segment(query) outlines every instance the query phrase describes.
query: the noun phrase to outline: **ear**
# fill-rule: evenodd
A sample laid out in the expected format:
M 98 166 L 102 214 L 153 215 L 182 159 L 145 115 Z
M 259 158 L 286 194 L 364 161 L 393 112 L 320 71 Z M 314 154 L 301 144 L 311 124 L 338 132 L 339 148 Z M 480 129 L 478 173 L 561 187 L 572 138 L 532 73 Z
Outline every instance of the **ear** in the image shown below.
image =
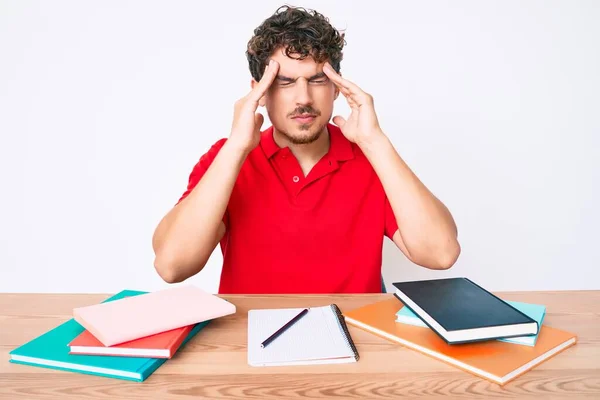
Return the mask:
M 259 102 L 259 106 L 264 107 L 265 107 L 266 102 L 264 94 L 260 99 Z M 253 79 L 251 81 L 251 88 L 254 89 L 258 82 Z

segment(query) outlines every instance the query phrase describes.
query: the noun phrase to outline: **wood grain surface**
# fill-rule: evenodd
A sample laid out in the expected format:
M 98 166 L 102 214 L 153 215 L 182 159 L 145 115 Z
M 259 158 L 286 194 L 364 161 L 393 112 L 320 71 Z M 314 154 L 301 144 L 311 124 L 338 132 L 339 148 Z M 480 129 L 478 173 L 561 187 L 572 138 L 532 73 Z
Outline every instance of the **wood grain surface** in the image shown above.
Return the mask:
M 600 399 L 600 291 L 565 291 L 561 292 L 522 292 L 496 293 L 506 299 L 547 305 L 546 325 L 573 332 L 578 335 L 578 343 L 503 387 L 479 378 L 412 350 L 378 337 L 353 326 L 348 326 L 361 357 L 359 362 L 350 364 L 278 367 L 250 367 L 247 363 L 247 313 L 249 309 L 289 307 L 318 306 L 337 303 L 343 312 L 393 295 L 372 295 L 224 296 L 237 306 L 236 314 L 215 320 L 188 343 L 175 357 L 164 364 L 144 382 L 139 383 L 9 363 L 8 352 L 70 318 L 74 307 L 95 304 L 110 296 L 99 294 L 0 294 L 0 356 L 4 361 L 0 362 L 0 399 L 58 399 L 65 398 L 100 399 L 117 398 L 140 399 L 229 398 L 317 398 L 326 397 L 349 398 L 448 397 L 457 398 L 591 398 Z

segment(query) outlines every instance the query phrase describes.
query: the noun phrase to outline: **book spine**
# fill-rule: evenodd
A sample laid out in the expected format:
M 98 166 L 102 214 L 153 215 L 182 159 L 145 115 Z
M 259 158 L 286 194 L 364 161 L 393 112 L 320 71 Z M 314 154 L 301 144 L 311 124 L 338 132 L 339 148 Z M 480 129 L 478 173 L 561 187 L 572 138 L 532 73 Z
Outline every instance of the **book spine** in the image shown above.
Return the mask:
M 340 309 L 336 304 L 332 304 L 331 307 L 333 311 L 337 318 L 338 324 L 343 335 L 348 345 L 351 349 L 354 355 L 356 361 L 358 361 L 360 357 L 356 347 L 350 334 L 344 317 Z

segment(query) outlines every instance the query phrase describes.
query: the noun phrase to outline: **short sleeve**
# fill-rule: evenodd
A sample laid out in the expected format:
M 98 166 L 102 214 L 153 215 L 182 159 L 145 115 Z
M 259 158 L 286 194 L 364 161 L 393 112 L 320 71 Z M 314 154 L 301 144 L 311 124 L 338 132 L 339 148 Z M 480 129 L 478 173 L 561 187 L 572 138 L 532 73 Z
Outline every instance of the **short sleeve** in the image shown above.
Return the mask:
M 385 228 L 385 234 L 388 238 L 392 239 L 394 235 L 398 229 L 398 225 L 395 216 L 388 199 L 386 195 L 385 204 L 384 218 Z
M 192 170 L 189 176 L 187 188 L 176 203 L 178 204 L 188 196 L 204 175 L 225 143 L 227 139 L 223 138 L 213 144 L 209 150 L 204 154 L 201 157 Z M 227 211 L 223 217 L 223 221 L 227 227 L 228 225 Z
M 221 139 L 214 144 L 213 144 L 209 150 L 204 154 L 201 157 L 194 167 L 189 176 L 187 188 L 180 198 L 177 203 L 179 203 L 189 195 L 203 176 L 210 166 L 220 150 L 223 146 L 226 140 L 227 139 Z

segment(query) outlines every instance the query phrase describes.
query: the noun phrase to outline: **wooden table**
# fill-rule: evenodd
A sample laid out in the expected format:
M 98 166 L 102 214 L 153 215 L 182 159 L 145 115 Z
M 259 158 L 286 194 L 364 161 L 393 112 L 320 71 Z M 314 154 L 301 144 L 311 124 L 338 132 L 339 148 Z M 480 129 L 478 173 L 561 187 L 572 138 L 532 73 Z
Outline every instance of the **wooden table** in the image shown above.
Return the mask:
M 545 324 L 577 333 L 579 343 L 502 387 L 354 327 L 349 328 L 361 357 L 360 362 L 351 364 L 283 367 L 251 367 L 247 365 L 247 310 L 255 308 L 268 308 L 314 306 L 337 303 L 343 312 L 388 297 L 392 295 L 298 296 L 224 296 L 237 306 L 237 314 L 214 321 L 173 358 L 164 364 L 144 382 L 140 383 L 8 363 L 9 351 L 69 319 L 74 307 L 95 304 L 105 299 L 109 295 L 69 294 L 0 294 L 0 359 L 0 399 L 65 398 L 134 398 L 138 399 L 203 398 L 231 398 L 250 397 L 258 399 L 303 397 L 380 398 L 445 396 L 479 398 L 562 398 L 583 397 L 600 399 L 600 291 L 573 291 L 569 292 L 521 292 L 499 293 L 504 299 L 544 304 L 548 307 Z

